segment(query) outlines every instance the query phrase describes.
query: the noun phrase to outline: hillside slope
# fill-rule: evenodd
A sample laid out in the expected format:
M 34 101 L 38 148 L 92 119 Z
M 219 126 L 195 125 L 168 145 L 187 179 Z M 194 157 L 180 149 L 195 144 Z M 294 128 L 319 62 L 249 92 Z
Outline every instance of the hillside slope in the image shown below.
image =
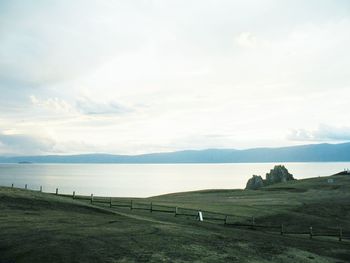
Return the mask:
M 65 197 L 31 191 L 0 187 L 0 262 L 195 262 L 282 262 L 286 263 L 297 262 L 350 262 L 350 243 L 331 240 L 302 238 L 246 229 L 242 229 L 186 219 L 165 214 L 144 212 L 125 209 L 110 209 L 93 205 Z M 184 206 L 226 211 L 240 215 L 257 215 L 257 220 L 278 220 L 284 215 L 310 216 L 306 220 L 320 221 L 323 217 L 322 224 L 336 221 L 348 226 L 349 207 L 347 203 L 349 194 L 349 177 L 334 175 L 335 182 L 332 186 L 324 183 L 327 178 L 317 178 L 268 187 L 258 191 L 214 190 L 166 195 L 151 198 L 152 201 L 162 203 L 172 203 Z M 302 225 L 306 222 L 296 221 L 288 221 L 292 225 Z M 333 199 L 333 206 L 327 204 Z M 318 210 L 321 205 L 325 209 Z
M 275 148 L 258 148 L 242 150 L 230 149 L 218 149 L 196 150 L 191 150 L 163 153 L 156 153 L 136 155 L 122 155 L 100 154 L 66 155 L 30 156 L 8 157 L 0 157 L 0 162 L 5 163 L 19 163 L 23 162 L 46 163 L 227 163 L 262 162 L 326 162 L 350 161 L 350 143 L 345 143 L 341 144 L 316 144 Z
M 306 229 L 310 226 L 327 226 L 331 228 L 336 228 L 341 226 L 350 230 L 350 175 L 333 175 L 333 176 L 296 180 L 272 185 L 264 187 L 259 190 L 208 190 L 191 192 L 177 193 L 153 197 L 150 200 L 169 205 L 181 205 L 190 208 L 199 208 L 222 213 L 232 214 L 248 218 L 255 217 L 257 222 L 279 225 L 283 223 L 293 228 L 297 228 Z

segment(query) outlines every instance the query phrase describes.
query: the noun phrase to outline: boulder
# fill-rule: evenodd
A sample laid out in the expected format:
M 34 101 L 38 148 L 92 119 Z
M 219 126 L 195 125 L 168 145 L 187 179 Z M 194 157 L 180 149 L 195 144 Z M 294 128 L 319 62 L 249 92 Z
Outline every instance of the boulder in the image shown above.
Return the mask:
M 261 176 L 253 175 L 253 177 L 249 179 L 246 185 L 246 188 L 244 189 L 256 190 L 264 186 L 264 181 Z

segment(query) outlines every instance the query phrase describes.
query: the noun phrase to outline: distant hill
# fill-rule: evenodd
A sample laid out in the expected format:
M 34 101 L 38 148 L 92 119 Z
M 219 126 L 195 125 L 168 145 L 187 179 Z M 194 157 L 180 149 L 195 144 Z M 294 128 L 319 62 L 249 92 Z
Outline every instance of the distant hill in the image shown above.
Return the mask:
M 350 161 L 350 143 L 344 143 L 340 144 L 316 144 L 297 146 L 274 148 L 258 148 L 242 150 L 230 149 L 218 149 L 196 150 L 191 150 L 163 153 L 156 153 L 137 155 L 122 155 L 100 154 L 64 155 L 30 156 L 12 157 L 0 157 L 0 163 L 22 163 L 26 162 L 35 163 L 127 163 L 210 163 L 242 163 L 265 162 L 331 162 Z

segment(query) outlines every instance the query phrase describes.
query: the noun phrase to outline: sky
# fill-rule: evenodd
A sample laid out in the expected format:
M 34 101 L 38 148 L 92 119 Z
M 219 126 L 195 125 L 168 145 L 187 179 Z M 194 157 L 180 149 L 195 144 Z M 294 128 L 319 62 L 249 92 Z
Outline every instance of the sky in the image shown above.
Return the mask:
M 93 153 L 134 154 L 192 149 L 274 147 L 315 143 L 337 143 L 350 141 L 350 123 L 349 112 L 350 88 L 350 0 L 244 0 L 240 1 L 202 0 L 170 1 L 160 0 L 108 1 L 73 0 L 38 0 L 32 1 L 0 0 L 0 155 L 68 154 Z

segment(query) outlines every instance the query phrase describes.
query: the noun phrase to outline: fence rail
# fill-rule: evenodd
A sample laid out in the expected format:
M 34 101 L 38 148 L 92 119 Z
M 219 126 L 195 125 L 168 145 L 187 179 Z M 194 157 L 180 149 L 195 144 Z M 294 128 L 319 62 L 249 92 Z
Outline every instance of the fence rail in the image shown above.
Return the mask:
M 307 228 L 307 231 L 294 231 L 288 230 L 286 225 L 282 224 L 278 226 L 274 225 L 270 225 L 256 224 L 255 217 L 249 217 L 238 215 L 228 214 L 198 209 L 189 208 L 174 206 L 169 206 L 162 204 L 156 204 L 153 202 L 147 203 L 143 201 L 138 202 L 132 199 L 128 200 L 119 198 L 95 196 L 77 195 L 74 190 L 72 194 L 60 194 L 58 188 L 56 188 L 55 193 L 50 193 L 46 192 L 46 194 L 52 194 L 64 197 L 69 197 L 78 200 L 90 201 L 91 204 L 107 204 L 110 208 L 117 207 L 128 208 L 131 210 L 144 210 L 152 212 L 167 213 L 171 213 L 177 216 L 184 216 L 192 218 L 199 219 L 199 213 L 201 213 L 201 221 L 216 222 L 220 222 L 224 225 L 230 227 L 242 227 L 255 230 L 266 230 L 270 232 L 280 233 L 282 235 L 307 235 L 311 240 L 315 237 L 336 237 L 339 241 L 350 240 L 350 231 L 346 231 L 341 228 L 323 229 L 315 229 L 311 226 Z M 26 183 L 23 188 L 26 190 L 43 192 L 43 188 L 42 186 L 37 190 L 29 189 Z M 12 183 L 10 188 L 24 189 L 19 187 L 15 187 Z M 240 217 L 239 221 L 232 219 L 236 219 Z

